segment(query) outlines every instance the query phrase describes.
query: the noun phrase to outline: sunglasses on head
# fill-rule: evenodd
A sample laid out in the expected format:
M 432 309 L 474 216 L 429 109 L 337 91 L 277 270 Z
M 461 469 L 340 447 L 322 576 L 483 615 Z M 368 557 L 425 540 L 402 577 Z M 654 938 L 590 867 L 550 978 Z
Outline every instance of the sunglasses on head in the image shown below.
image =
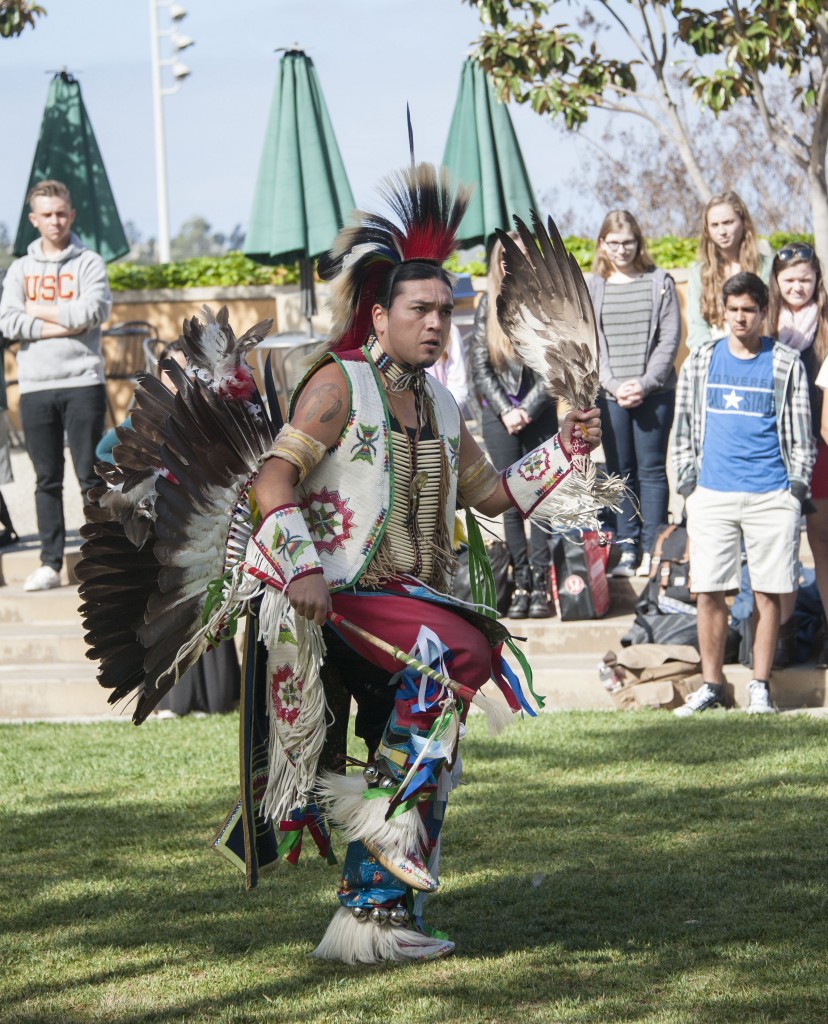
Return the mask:
M 815 253 L 813 247 L 807 243 L 795 242 L 784 247 L 777 253 L 775 258 L 779 263 L 784 264 L 798 258 L 809 261 L 813 260 Z

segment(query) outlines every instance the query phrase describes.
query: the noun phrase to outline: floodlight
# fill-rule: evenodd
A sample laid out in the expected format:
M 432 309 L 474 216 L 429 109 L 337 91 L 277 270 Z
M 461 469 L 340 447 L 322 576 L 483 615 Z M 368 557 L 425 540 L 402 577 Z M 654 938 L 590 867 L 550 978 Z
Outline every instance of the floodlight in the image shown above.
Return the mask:
M 182 81 L 192 73 L 186 65 L 181 62 L 175 62 L 172 66 L 171 70 L 174 77 L 178 82 Z
M 186 17 L 188 12 L 179 4 L 172 4 L 169 9 L 169 15 L 172 21 L 177 22 Z

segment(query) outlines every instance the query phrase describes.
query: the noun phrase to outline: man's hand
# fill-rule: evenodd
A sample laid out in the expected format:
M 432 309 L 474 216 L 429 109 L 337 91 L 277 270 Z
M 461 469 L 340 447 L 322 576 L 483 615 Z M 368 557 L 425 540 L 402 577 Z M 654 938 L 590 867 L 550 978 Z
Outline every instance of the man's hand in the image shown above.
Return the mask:
M 560 429 L 561 442 L 567 454 L 571 454 L 571 439 L 574 431 L 589 444 L 590 449 L 596 449 L 601 441 L 602 436 L 600 414 L 597 408 L 586 410 L 570 410 L 566 415 Z
M 531 420 L 522 408 L 516 407 L 505 411 L 500 417 L 504 427 L 510 435 L 515 435 L 528 426 Z
M 316 572 L 291 581 L 287 589 L 287 595 L 291 605 L 296 613 L 320 626 L 324 624 L 328 613 L 332 608 L 330 593 L 322 573 Z

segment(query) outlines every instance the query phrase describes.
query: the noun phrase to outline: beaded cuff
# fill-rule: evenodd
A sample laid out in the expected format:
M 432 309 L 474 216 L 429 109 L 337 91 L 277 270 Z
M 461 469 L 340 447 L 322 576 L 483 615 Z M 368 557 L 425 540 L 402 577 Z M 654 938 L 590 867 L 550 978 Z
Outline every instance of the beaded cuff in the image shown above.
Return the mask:
M 491 496 L 495 491 L 500 480 L 500 475 L 485 455 L 481 457 L 461 473 L 458 482 L 458 496 L 461 502 L 467 507 L 474 508 Z
M 276 457 L 288 462 L 296 467 L 299 473 L 298 483 L 301 483 L 322 460 L 326 452 L 326 447 L 320 441 L 289 424 L 285 424 L 277 436 L 271 449 L 264 458 Z
M 504 486 L 511 501 L 524 518 L 528 518 L 571 471 L 571 460 L 560 443 L 560 435 L 555 435 L 506 469 L 502 475 Z
M 293 580 L 315 572 L 322 572 L 322 566 L 299 506 L 292 504 L 275 508 L 263 519 L 249 541 L 243 566 L 250 575 L 280 589 L 285 589 Z

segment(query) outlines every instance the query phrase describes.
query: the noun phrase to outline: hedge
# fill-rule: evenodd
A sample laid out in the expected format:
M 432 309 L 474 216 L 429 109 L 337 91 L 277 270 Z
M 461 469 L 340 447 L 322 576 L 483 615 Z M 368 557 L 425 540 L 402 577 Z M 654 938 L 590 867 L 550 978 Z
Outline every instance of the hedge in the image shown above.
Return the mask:
M 299 281 L 298 265 L 267 266 L 257 263 L 237 251 L 220 256 L 197 257 L 166 264 L 143 265 L 126 262 L 114 263 L 107 268 L 112 291 L 174 289 L 201 287 L 218 287 L 295 284 Z M 669 269 L 687 267 L 696 259 L 697 240 L 667 236 L 648 240 L 648 248 L 657 265 Z M 582 269 L 589 270 L 594 254 L 594 240 L 569 235 L 564 241 L 570 252 L 574 255 Z M 455 255 L 446 263 L 449 271 L 485 277 L 486 267 L 482 260 L 467 260 L 461 263 Z M 778 232 L 768 235 L 767 242 L 776 251 L 792 241 L 803 241 L 813 244 L 813 235 Z

